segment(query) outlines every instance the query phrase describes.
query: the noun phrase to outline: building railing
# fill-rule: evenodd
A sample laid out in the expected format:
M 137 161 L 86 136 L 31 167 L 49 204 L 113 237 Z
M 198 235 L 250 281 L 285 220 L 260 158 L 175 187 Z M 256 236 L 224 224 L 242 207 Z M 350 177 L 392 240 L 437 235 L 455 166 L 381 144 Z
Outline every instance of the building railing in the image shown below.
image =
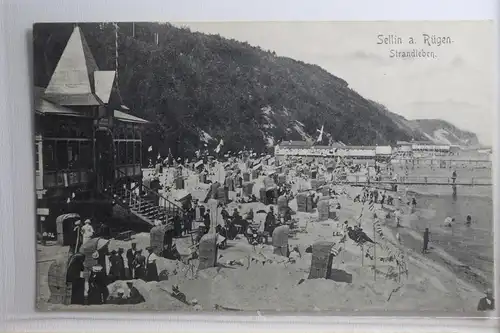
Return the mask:
M 125 177 L 135 177 L 142 176 L 142 172 L 141 165 L 139 164 L 127 164 L 125 165 L 119 165 L 115 166 L 115 179 L 119 179 Z
M 67 187 L 74 186 L 87 183 L 90 181 L 90 174 L 92 170 L 88 169 L 77 169 L 75 170 L 69 169 L 65 170 L 53 171 L 44 171 L 43 174 L 39 171 L 36 172 L 36 186 L 37 190 L 59 187 Z
M 143 182 L 135 183 L 133 187 L 131 182 L 126 181 L 130 176 L 124 173 L 120 168 L 116 170 L 119 176 L 114 190 L 115 194 L 119 196 L 124 204 L 128 205 L 129 209 L 139 213 L 142 212 L 143 206 L 148 204 L 148 202 L 154 202 L 153 206 L 149 209 L 156 209 L 158 213 L 164 213 L 166 220 L 170 214 L 170 216 L 177 214 L 182 217 L 185 213 L 181 206 L 168 199 L 159 193 L 141 183 Z M 124 179 L 126 183 L 122 183 Z

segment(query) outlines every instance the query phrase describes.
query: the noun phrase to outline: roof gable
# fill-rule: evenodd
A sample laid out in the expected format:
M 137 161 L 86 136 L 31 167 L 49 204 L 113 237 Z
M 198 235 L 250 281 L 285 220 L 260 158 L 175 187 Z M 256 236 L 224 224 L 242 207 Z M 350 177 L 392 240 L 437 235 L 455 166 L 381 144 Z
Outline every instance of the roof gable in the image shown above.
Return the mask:
M 95 71 L 93 74 L 94 78 L 95 88 L 95 93 L 102 102 L 106 104 L 109 102 L 115 79 L 116 71 Z
M 61 105 L 99 105 L 100 103 L 93 93 L 94 80 L 93 73 L 99 70 L 88 45 L 83 36 L 79 27 L 75 27 L 61 56 L 55 70 L 45 91 L 45 98 Z

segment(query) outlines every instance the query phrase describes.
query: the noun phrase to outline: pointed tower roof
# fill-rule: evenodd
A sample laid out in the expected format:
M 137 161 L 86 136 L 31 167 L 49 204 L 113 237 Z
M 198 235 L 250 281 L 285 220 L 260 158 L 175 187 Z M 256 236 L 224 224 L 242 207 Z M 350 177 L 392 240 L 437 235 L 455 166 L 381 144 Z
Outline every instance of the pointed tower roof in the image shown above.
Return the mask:
M 97 71 L 93 73 L 94 77 L 95 95 L 104 103 L 109 103 L 110 98 L 113 88 L 116 75 L 116 71 Z
M 95 95 L 94 80 L 94 73 L 99 70 L 88 45 L 79 27 L 76 26 L 71 35 L 47 87 L 45 91 L 45 98 L 60 105 L 72 106 L 84 106 L 99 105 L 103 102 Z

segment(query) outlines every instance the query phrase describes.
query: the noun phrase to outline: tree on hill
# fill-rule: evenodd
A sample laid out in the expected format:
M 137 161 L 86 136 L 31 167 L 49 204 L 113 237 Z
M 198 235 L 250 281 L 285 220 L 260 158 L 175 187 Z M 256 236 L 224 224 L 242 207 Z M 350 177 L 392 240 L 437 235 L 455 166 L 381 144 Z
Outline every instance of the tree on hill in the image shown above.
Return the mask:
M 205 35 L 167 24 L 136 23 L 134 30 L 131 23 L 118 23 L 118 84 L 121 97 L 133 114 L 152 121 L 154 125 L 144 138 L 145 146 L 154 145 L 164 157 L 170 148 L 174 156 L 189 157 L 204 144 L 200 134 L 202 130 L 214 138 L 209 147 L 215 148 L 218 140 L 224 139 L 224 150 L 237 151 L 246 147 L 264 153 L 268 137 L 275 141 L 302 139 L 295 120 L 305 125 L 302 131 L 315 138 L 317 129 L 324 125 L 325 133 L 329 133 L 334 141 L 341 141 L 347 144 L 366 145 L 394 143 L 398 140 L 409 140 L 413 134 L 398 125 L 385 113 L 348 87 L 346 82 L 319 67 L 284 57 L 277 57 L 275 53 L 234 40 L 229 40 L 216 35 Z M 73 28 L 73 24 L 36 24 L 34 32 L 35 85 L 46 86 Z M 104 70 L 115 69 L 115 24 L 79 24 L 99 67 Z

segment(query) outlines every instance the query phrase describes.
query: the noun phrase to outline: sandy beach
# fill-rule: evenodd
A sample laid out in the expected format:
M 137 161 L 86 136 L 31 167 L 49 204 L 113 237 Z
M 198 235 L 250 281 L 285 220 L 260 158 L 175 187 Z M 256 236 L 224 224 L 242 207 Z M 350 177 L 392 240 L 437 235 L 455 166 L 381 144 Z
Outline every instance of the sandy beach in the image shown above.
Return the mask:
M 290 208 L 297 213 L 293 217 L 298 223 L 299 232 L 289 239 L 289 245 L 298 247 L 300 254 L 292 262 L 288 258 L 274 255 L 272 245 L 259 245 L 254 247 L 243 237 L 228 241 L 228 248 L 219 251 L 218 266 L 196 272 L 197 262 L 192 262 L 192 267 L 184 263 L 161 258 L 157 264 L 159 272 L 165 271 L 164 280 L 157 282 L 133 281 L 134 285 L 143 295 L 146 301 L 136 305 L 119 305 L 120 309 L 176 311 L 192 311 L 199 310 L 208 311 L 227 311 L 312 312 L 373 311 L 382 313 L 388 311 L 419 311 L 455 313 L 476 313 L 477 302 L 482 297 L 486 288 L 492 286 L 492 246 L 486 255 L 486 270 L 474 266 L 474 261 L 483 253 L 474 253 L 474 247 L 460 250 L 460 255 L 470 251 L 466 264 L 456 258 L 461 238 L 452 243 L 442 243 L 436 241 L 444 237 L 431 238 L 431 251 L 425 255 L 421 253 L 423 239 L 419 220 L 436 220 L 436 224 L 442 223 L 435 214 L 419 207 L 412 213 L 405 207 L 402 228 L 395 228 L 394 217 L 385 218 L 386 214 L 395 208 L 376 204 L 370 209 L 368 203 L 352 202 L 354 198 L 362 189 L 345 185 L 335 185 L 334 190 L 340 194 L 336 199 L 342 207 L 338 212 L 338 221 L 330 220 L 319 222 L 317 210 L 310 213 L 297 212 L 296 198 L 289 203 Z M 47 274 L 51 259 L 59 252 L 65 250 L 55 245 L 45 246 L 38 245 L 38 270 L 39 288 L 37 302 L 39 310 L 113 310 L 118 305 L 84 306 L 65 306 L 47 303 L 48 295 Z M 311 253 L 306 253 L 306 248 L 320 240 L 329 240 L 339 245 L 342 249 L 332 262 L 333 278 L 307 280 L 311 263 Z M 340 243 L 340 236 L 332 236 L 333 232 L 341 230 L 340 224 L 346 220 L 351 224 L 359 222 L 364 231 L 376 241 L 376 257 L 372 248 L 363 248 L 348 239 L 345 243 Z M 227 207 L 228 212 L 237 207 L 243 216 L 249 209 L 269 211 L 261 202 L 244 204 L 232 202 Z M 169 293 L 176 284 L 189 300 L 196 299 L 200 305 L 196 309 L 174 299 Z M 397 274 L 397 264 L 380 258 L 388 258 L 395 252 L 403 255 L 408 274 Z M 195 173 L 186 176 L 186 187 L 196 198 L 196 191 L 202 188 Z M 141 250 L 149 246 L 149 233 L 140 233 L 133 236 L 133 240 Z M 174 239 L 181 255 L 189 253 L 190 237 Z M 373 212 L 379 215 L 383 238 L 373 231 Z M 111 240 L 110 249 L 129 248 L 132 241 L 127 242 Z M 310 181 L 303 179 L 292 184 L 293 191 L 310 187 Z M 212 170 L 214 181 L 224 176 L 222 165 Z M 255 180 L 254 192 L 258 190 L 266 176 L 261 176 Z M 172 181 L 171 173 L 167 173 L 161 181 L 168 183 Z M 263 222 L 266 214 L 256 214 L 255 221 Z M 433 227 L 433 234 L 440 235 L 441 231 Z M 401 244 L 395 239 L 399 231 Z M 109 285 L 110 292 L 115 287 Z M 367 251 L 372 258 L 366 256 Z

